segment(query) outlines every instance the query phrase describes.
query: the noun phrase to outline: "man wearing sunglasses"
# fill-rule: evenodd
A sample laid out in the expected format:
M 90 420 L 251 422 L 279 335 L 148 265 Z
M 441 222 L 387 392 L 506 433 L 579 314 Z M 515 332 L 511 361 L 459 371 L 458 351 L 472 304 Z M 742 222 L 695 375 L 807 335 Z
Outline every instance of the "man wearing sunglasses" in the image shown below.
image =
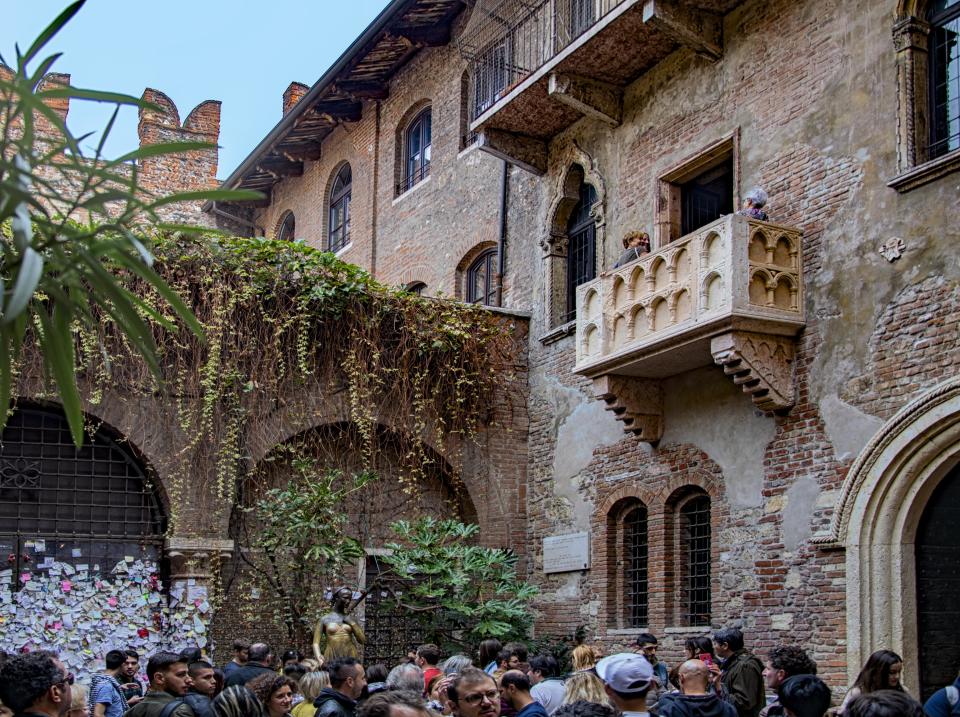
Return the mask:
M 38 651 L 20 655 L 9 659 L 0 671 L 0 700 L 19 717 L 62 717 L 69 711 L 71 702 L 71 686 L 74 681 L 74 676 L 68 672 L 54 653 L 43 651 Z
M 499 690 L 493 678 L 482 670 L 474 667 L 468 667 L 455 677 L 448 688 L 448 694 L 452 707 L 453 712 L 456 717 L 499 717 L 501 707 Z

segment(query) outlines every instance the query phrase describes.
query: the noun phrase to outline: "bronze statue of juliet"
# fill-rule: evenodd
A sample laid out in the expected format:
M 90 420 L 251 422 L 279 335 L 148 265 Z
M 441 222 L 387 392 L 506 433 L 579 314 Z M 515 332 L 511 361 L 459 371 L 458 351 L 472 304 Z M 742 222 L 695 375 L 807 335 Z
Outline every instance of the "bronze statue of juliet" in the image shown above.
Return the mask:
M 332 611 L 320 618 L 314 630 L 313 643 L 314 656 L 323 663 L 342 657 L 360 658 L 360 646 L 366 644 L 366 638 L 360 625 L 353 619 L 347 616 L 348 608 L 352 598 L 352 590 L 344 587 L 336 590 L 331 600 Z

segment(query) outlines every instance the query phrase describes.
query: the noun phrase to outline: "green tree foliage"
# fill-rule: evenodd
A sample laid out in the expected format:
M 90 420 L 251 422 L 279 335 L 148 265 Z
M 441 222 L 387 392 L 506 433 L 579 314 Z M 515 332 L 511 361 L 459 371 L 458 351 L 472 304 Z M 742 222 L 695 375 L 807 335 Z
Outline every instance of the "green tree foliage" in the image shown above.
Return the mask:
M 75 327 L 94 327 L 104 314 L 159 379 L 160 371 L 150 320 L 168 329 L 185 327 L 200 337 L 203 329 L 185 303 L 152 268 L 153 256 L 141 228 L 147 225 L 163 226 L 161 208 L 184 201 L 254 199 L 257 193 L 213 190 L 155 196 L 138 186 L 138 163 L 148 158 L 212 148 L 209 143 L 179 142 L 148 146 L 108 161 L 101 153 L 121 107 L 130 105 L 148 109 L 160 109 L 129 95 L 42 83 L 61 55 L 41 56 L 41 51 L 83 6 L 83 0 L 71 4 L 22 52 L 17 46 L 15 63 L 0 62 L 12 71 L 0 75 L 0 284 L 0 428 L 5 423 L 19 357 L 26 341 L 36 340 L 48 375 L 54 380 L 76 444 L 83 440 L 83 419 L 75 369 Z M 75 137 L 49 103 L 68 99 L 115 104 L 115 110 L 91 157 L 84 154 L 82 137 Z M 159 305 L 146 302 L 130 288 L 133 281 L 147 282 L 163 301 Z
M 473 649 L 482 638 L 495 637 L 502 641 L 526 639 L 534 618 L 529 604 L 539 589 L 517 577 L 517 557 L 511 550 L 483 547 L 475 543 L 480 529 L 477 525 L 425 517 L 414 522 L 399 521 L 390 525 L 398 540 L 386 544 L 390 554 L 380 558 L 388 569 L 382 572 L 376 584 L 369 589 L 387 592 L 385 600 L 418 624 L 425 642 L 433 642 L 448 652 Z
M 304 646 L 314 623 L 328 608 L 323 589 L 348 571 L 351 565 L 364 556 L 363 546 L 346 532 L 348 517 L 344 509 L 349 496 L 377 478 L 371 472 L 363 472 L 350 476 L 339 471 L 324 470 L 316 460 L 295 455 L 291 461 L 293 473 L 285 487 L 268 489 L 247 511 L 242 557 L 253 577 L 253 587 L 260 593 L 260 600 L 250 604 L 261 619 L 266 611 L 278 627 L 285 629 L 292 643 Z

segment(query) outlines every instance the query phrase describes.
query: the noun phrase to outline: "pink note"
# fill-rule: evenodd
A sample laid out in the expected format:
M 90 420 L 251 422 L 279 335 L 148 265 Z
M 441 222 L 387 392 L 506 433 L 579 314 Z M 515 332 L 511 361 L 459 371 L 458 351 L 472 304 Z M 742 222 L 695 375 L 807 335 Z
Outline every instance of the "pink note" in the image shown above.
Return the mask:
M 25 583 L 30 581 L 32 579 L 32 575 L 29 573 L 23 573 L 20 577 L 21 582 Z
M 68 580 L 62 580 L 61 583 L 61 588 L 64 593 L 69 593 L 72 589 L 72 583 Z
M 110 597 L 107 602 L 112 607 L 116 607 L 118 603 L 118 601 L 116 597 Z

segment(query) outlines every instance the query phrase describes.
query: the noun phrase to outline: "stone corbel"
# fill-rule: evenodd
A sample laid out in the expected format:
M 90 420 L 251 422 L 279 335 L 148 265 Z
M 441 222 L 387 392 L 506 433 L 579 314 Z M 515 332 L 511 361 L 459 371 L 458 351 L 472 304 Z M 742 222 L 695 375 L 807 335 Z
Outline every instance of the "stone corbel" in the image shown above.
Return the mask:
M 567 234 L 563 234 L 549 233 L 540 239 L 540 245 L 544 258 L 555 257 L 566 257 L 568 248 L 569 238 Z
M 548 95 L 553 99 L 576 110 L 587 117 L 591 117 L 614 127 L 621 123 L 622 109 L 622 89 L 614 85 L 575 75 L 554 73 L 549 76 Z
M 493 129 L 481 129 L 479 133 L 478 147 L 482 150 L 536 175 L 541 176 L 545 174 L 547 169 L 547 147 L 545 142 L 534 137 Z
M 895 50 L 901 52 L 911 49 L 927 52 L 930 30 L 929 23 L 917 17 L 907 17 L 897 22 L 894 26 L 892 32 Z
M 643 9 L 643 22 L 655 27 L 678 44 L 692 48 L 698 55 L 715 62 L 722 56 L 722 24 L 719 16 L 684 6 L 674 0 L 646 0 Z
M 750 396 L 757 407 L 765 411 L 775 411 L 791 408 L 795 402 L 795 394 L 793 365 L 795 348 L 793 338 L 734 331 L 716 337 L 711 340 L 711 352 L 715 363 L 723 367 L 725 373 Z
M 234 541 L 229 539 L 172 537 L 165 540 L 165 553 L 170 562 L 172 579 L 196 578 L 206 580 L 212 577 L 218 563 L 230 558 L 234 550 Z
M 663 434 L 663 395 L 660 381 L 625 376 L 603 375 L 593 379 L 593 396 L 606 402 L 606 408 L 615 414 L 616 419 L 624 423 L 624 431 L 635 435 L 643 441 L 654 443 L 660 440 Z

